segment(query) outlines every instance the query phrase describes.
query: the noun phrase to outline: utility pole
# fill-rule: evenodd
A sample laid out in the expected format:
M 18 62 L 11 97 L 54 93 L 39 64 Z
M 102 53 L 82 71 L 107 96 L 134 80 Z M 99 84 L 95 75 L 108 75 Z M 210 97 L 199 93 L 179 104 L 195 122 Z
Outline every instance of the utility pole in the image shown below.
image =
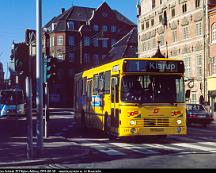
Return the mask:
M 32 83 L 30 75 L 26 77 L 26 88 L 27 104 L 28 107 L 27 112 L 27 158 L 30 159 L 32 158 L 33 150 L 33 136 L 32 127 L 33 129 L 32 120 Z
M 36 129 L 37 135 L 37 153 L 39 157 L 41 153 L 42 155 L 43 147 L 43 73 L 42 75 L 43 70 L 42 51 L 42 26 L 42 0 L 36 0 L 36 42 L 37 40 L 36 49 L 36 91 L 36 96 L 37 114 L 37 131 Z

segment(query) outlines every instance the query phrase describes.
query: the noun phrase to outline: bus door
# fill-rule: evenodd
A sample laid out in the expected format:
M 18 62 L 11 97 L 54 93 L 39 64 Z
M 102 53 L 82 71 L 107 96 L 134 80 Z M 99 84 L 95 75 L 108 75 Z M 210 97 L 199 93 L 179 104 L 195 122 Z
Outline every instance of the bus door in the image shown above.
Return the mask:
M 119 126 L 119 109 L 118 104 L 119 106 L 119 78 L 117 77 L 112 77 L 111 80 L 111 122 L 110 126 L 111 124 L 111 129 L 116 128 L 120 127 Z
M 87 96 L 86 100 L 87 98 L 86 102 L 86 106 L 85 113 L 86 111 L 85 116 L 86 124 L 89 124 L 89 119 L 90 113 L 92 112 L 91 108 L 92 109 L 91 103 L 92 101 L 92 80 L 88 80 L 87 83 Z

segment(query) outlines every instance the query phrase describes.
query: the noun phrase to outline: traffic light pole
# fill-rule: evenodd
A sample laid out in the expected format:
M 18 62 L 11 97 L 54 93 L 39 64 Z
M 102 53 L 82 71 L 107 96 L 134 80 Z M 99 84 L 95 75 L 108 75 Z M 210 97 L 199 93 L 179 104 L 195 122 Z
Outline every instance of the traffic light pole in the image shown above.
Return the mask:
M 28 76 L 26 78 L 26 89 L 27 105 L 27 158 L 30 159 L 32 158 L 33 148 L 33 135 L 32 128 L 33 130 L 32 119 L 32 83 L 31 78 L 32 77 Z
M 46 139 L 48 136 L 48 127 L 49 113 L 49 93 L 48 95 L 49 91 L 48 84 L 46 81 L 45 86 L 45 100 L 46 98 L 45 105 L 45 133 L 44 134 Z
M 36 91 L 36 96 L 37 114 L 37 153 L 39 157 L 42 153 L 43 149 L 43 70 L 42 51 L 42 9 L 42 0 L 36 0 L 36 42 L 37 40 L 36 49 Z

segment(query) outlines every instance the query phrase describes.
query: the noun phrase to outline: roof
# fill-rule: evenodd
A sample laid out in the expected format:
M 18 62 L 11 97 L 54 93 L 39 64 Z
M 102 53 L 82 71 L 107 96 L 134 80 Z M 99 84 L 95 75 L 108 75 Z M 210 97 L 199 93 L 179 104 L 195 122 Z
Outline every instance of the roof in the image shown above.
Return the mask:
M 66 21 L 70 20 L 74 21 L 78 21 L 87 22 L 92 16 L 93 12 L 97 11 L 100 7 L 105 6 L 107 6 L 109 7 L 107 3 L 105 2 L 98 8 L 91 8 L 87 7 L 73 6 L 59 15 L 59 16 L 53 18 L 43 27 L 48 28 L 53 23 L 57 23 L 57 25 L 55 29 L 55 31 L 59 31 L 66 30 Z M 118 20 L 129 25 L 135 25 L 133 26 L 137 25 L 135 24 L 116 10 L 112 10 L 116 16 L 117 20 Z
M 112 46 L 112 49 L 111 49 L 106 57 L 106 60 L 109 61 L 118 59 L 126 57 L 138 57 L 137 52 L 137 29 L 135 26 L 131 31 L 116 43 Z

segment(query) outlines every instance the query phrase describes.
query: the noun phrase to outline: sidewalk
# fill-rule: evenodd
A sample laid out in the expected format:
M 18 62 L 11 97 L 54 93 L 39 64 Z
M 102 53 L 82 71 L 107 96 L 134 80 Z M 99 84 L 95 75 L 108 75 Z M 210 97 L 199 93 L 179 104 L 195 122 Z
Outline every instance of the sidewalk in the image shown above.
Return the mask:
M 33 154 L 33 158 L 28 160 L 27 157 L 26 137 L 15 137 L 13 138 L 7 139 L 3 141 L 1 139 L 0 144 L 0 168 L 24 166 L 37 165 L 45 164 L 58 163 L 65 161 L 74 159 L 78 159 L 79 157 L 83 157 L 88 154 L 88 150 L 87 150 L 83 147 L 79 146 L 72 142 L 62 137 L 48 137 L 50 138 L 44 140 L 44 145 L 42 154 L 40 156 L 36 156 L 36 151 L 35 144 L 34 142 Z

